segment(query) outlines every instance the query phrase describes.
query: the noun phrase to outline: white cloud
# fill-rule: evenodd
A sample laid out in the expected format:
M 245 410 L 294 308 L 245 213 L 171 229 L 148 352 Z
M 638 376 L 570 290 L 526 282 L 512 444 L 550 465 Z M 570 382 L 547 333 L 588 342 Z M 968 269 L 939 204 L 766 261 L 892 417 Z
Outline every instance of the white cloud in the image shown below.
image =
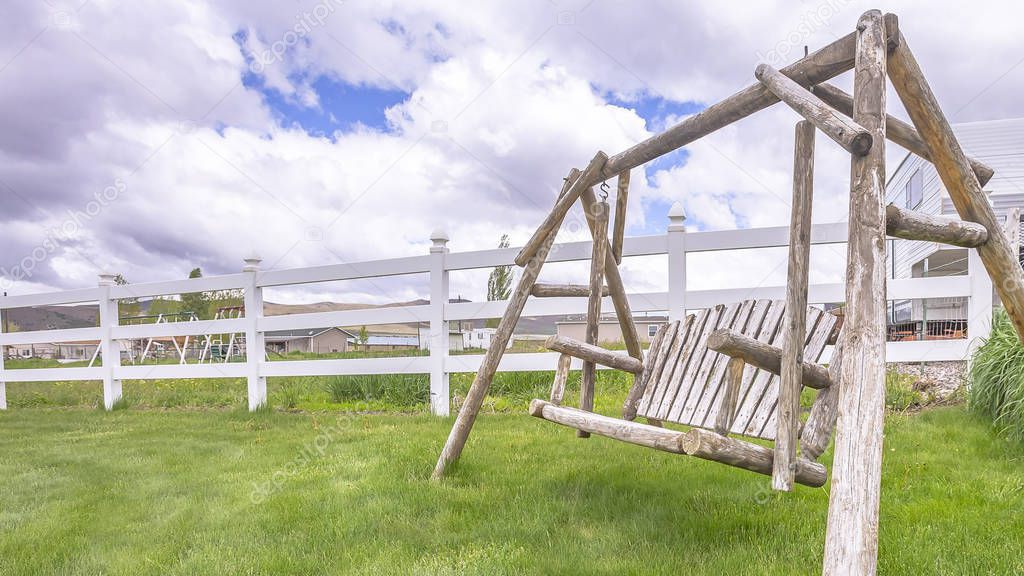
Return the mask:
M 600 94 L 649 94 L 709 104 L 750 83 L 757 60 L 784 45 L 795 56 L 849 32 L 867 3 L 836 0 L 790 4 L 762 3 L 728 11 L 716 3 L 549 2 L 462 4 L 450 3 L 346 2 L 287 45 L 289 49 L 260 70 L 264 84 L 299 105 L 315 108 L 322 102 L 310 85 L 320 75 L 357 86 L 404 90 L 410 99 L 387 111 L 390 132 L 362 128 L 327 139 L 277 125 L 258 91 L 240 84 L 253 59 L 283 40 L 319 4 L 281 5 L 242 2 L 118 3 L 96 0 L 82 7 L 12 6 L 11 18 L 0 24 L 0 107 L 0 172 L 8 245 L 5 269 L 45 239 L 45 233 L 119 177 L 127 190 L 14 291 L 92 285 L 97 268 L 118 269 L 134 282 L 180 277 L 197 264 L 209 273 L 238 270 L 242 256 L 256 249 L 270 266 L 287 267 L 426 253 L 431 229 L 447 227 L 453 251 L 493 247 L 502 233 L 523 242 L 547 211 L 569 166 L 581 167 L 598 148 L 614 154 L 651 135 L 636 112 L 606 103 Z M 634 175 L 630 222 L 664 222 L 662 214 L 642 214 L 643 202 L 683 202 L 694 228 L 715 229 L 787 223 L 794 114 L 778 105 L 687 147 L 687 164 Z M 1022 115 L 1018 98 L 1024 79 L 1014 22 L 1017 4 L 1004 3 L 996 20 L 982 11 L 913 1 L 900 9 L 902 28 L 953 120 Z M 822 223 L 845 219 L 848 157 L 819 133 L 814 220 Z M 754 276 L 780 277 L 772 256 L 748 267 L 733 255 L 733 264 L 689 273 L 694 286 L 748 284 Z M 627 283 L 639 291 L 664 283 L 664 263 L 651 259 L 626 266 Z M 402 299 L 421 292 L 415 281 L 378 286 L 377 300 Z M 831 277 L 842 274 L 834 249 L 819 267 Z M 452 290 L 477 299 L 484 291 L 469 279 Z M 581 271 L 567 266 L 548 273 L 566 280 Z M 374 288 L 358 287 L 358 298 L 374 299 Z

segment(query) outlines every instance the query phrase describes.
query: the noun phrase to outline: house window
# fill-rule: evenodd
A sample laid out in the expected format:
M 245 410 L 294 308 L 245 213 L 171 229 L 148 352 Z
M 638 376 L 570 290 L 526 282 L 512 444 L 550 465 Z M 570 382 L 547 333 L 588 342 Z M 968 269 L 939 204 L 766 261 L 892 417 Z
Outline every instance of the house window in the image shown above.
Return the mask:
M 912 175 L 906 185 L 905 190 L 905 205 L 907 209 L 917 209 L 923 201 L 923 176 L 921 170 L 917 169 Z
M 653 337 L 656 335 L 659 328 L 659 325 L 654 324 L 650 324 L 649 326 L 648 324 L 648 335 L 649 337 Z

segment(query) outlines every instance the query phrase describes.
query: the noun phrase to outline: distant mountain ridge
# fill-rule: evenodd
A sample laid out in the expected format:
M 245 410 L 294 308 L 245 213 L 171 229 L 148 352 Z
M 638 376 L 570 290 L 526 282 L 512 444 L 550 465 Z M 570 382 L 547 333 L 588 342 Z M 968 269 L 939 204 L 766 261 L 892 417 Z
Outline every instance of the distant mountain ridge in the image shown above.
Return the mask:
M 85 304 L 68 306 L 46 306 L 13 309 L 6 311 L 6 318 L 12 328 L 16 327 L 22 331 L 91 327 L 98 325 L 98 306 Z M 264 302 L 264 314 L 268 316 L 409 306 L 428 305 L 430 301 L 422 298 L 405 302 L 382 304 L 348 303 L 340 302 L 321 302 L 306 304 L 288 304 Z M 515 331 L 519 333 L 550 335 L 556 332 L 555 323 L 565 317 L 521 317 Z M 418 327 L 414 324 L 389 324 L 387 325 L 366 325 L 367 331 L 385 334 L 415 334 Z M 473 328 L 484 327 L 485 319 L 470 321 Z M 460 298 L 450 300 L 454 303 L 470 302 L 470 300 Z M 148 309 L 147 302 L 141 302 L 144 314 Z

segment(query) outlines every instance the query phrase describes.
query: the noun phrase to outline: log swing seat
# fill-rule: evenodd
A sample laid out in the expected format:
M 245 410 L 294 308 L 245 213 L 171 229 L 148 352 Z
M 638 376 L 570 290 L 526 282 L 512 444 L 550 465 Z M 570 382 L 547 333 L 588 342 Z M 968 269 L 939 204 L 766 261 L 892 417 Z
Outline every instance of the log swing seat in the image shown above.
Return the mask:
M 612 157 L 599 150 L 583 170 L 570 170 L 550 212 L 514 259 L 522 272 L 436 464 L 432 478 L 442 480 L 448 466 L 460 457 L 513 331 L 530 297 L 588 297 L 585 341 L 552 337 L 547 347 L 560 353 L 549 399 L 532 401 L 531 415 L 575 429 L 580 437 L 596 434 L 660 450 L 702 458 L 770 475 L 773 489 L 787 491 L 796 483 L 821 487 L 828 477 L 818 460 L 836 429 L 823 566 L 824 575 L 876 573 L 885 391 L 886 290 L 886 237 L 942 243 L 976 250 L 1019 337 L 1024 341 L 1024 270 L 983 189 L 994 170 L 963 152 L 894 15 L 871 9 L 860 16 L 854 31 L 778 70 L 764 63 L 754 71 L 755 83 Z M 670 323 L 661 328 L 644 356 L 618 265 L 622 263 L 630 171 L 781 101 L 801 117 L 794 134 L 793 183 L 785 301 L 753 300 L 701 310 L 686 317 L 685 297 L 669 304 Z M 845 302 L 841 333 L 835 316 L 807 304 L 815 134 L 819 131 L 847 151 L 851 159 Z M 960 219 L 946 219 L 885 205 L 885 146 L 888 139 L 932 163 Z M 589 284 L 582 285 L 542 284 L 538 278 L 568 210 L 579 202 L 593 238 Z M 594 376 L 597 364 L 633 373 L 635 379 L 620 419 L 593 413 Z M 625 343 L 626 355 L 597 347 L 602 298 L 610 298 Z M 578 409 L 561 405 L 573 357 L 583 360 Z M 911 121 L 907 123 L 886 114 L 886 83 L 890 80 Z M 800 393 L 804 387 L 819 389 L 807 421 L 800 422 Z M 853 95 L 828 83 L 836 76 L 853 70 Z M 617 178 L 614 224 L 609 226 L 608 180 Z M 827 369 L 818 364 L 825 346 L 836 341 Z M 685 432 L 663 427 L 665 422 L 691 427 Z M 771 448 L 737 436 L 774 442 Z
M 716 306 L 662 326 L 653 339 L 644 363 L 567 337 L 552 336 L 547 342 L 548 348 L 572 357 L 634 373 L 635 380 L 624 407 L 622 420 L 563 405 L 564 388 L 571 363 L 560 360 L 549 400 L 534 399 L 530 406 L 530 415 L 589 433 L 678 454 L 687 454 L 765 474 L 772 475 L 773 452 L 770 448 L 733 437 L 742 436 L 766 440 L 776 440 L 783 316 L 786 303 L 776 300 L 749 300 L 736 304 Z M 819 394 L 811 413 L 814 420 L 829 419 L 824 426 L 805 427 L 811 458 L 797 459 L 796 482 L 811 486 L 822 486 L 826 478 L 825 466 L 814 461 L 827 443 L 833 427 L 834 394 Z M 834 343 L 839 324 L 836 316 L 809 306 L 806 317 L 807 333 L 803 352 L 805 360 L 816 363 L 828 344 Z M 809 369 L 802 386 L 821 389 L 832 385 L 829 375 L 817 365 L 805 364 L 819 369 L 814 380 Z M 666 422 L 693 427 L 687 432 L 667 429 L 661 425 Z M 637 416 L 647 419 L 648 425 L 633 421 Z

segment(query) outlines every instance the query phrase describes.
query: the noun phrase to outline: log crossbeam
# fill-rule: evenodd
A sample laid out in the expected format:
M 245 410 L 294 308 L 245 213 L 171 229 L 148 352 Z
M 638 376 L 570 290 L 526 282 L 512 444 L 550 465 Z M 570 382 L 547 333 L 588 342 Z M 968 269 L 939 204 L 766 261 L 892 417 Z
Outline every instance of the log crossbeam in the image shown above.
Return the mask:
M 903 239 L 936 242 L 966 248 L 978 248 L 988 241 L 988 231 L 980 224 L 948 218 L 939 217 L 902 209 L 890 203 L 886 208 L 886 229 L 887 235 Z
M 886 137 L 893 142 L 913 153 L 931 162 L 931 157 L 926 144 L 916 129 L 911 125 L 891 115 L 886 115 Z M 835 86 L 828 83 L 821 83 L 812 87 L 811 92 L 825 102 L 847 116 L 853 116 L 853 96 Z M 985 186 L 994 175 L 994 170 L 985 164 L 977 160 L 970 158 L 968 160 L 981 186 Z
M 554 284 L 536 283 L 531 290 L 531 296 L 542 298 L 569 297 L 590 297 L 590 290 L 589 286 L 572 284 Z M 608 287 L 604 286 L 602 290 L 602 296 L 606 297 L 610 295 Z
M 685 432 L 610 417 L 569 407 L 557 406 L 544 400 L 534 399 L 530 406 L 530 414 L 535 417 L 592 434 L 608 437 L 620 441 L 681 455 L 688 455 L 725 464 L 765 475 L 771 475 L 774 455 L 770 448 L 742 440 L 728 437 L 700 428 L 693 428 Z M 797 483 L 813 487 L 821 487 L 827 479 L 827 472 L 824 465 L 799 458 L 795 467 L 795 479 Z
M 633 357 L 611 351 L 601 347 L 562 336 L 555 335 L 548 338 L 545 342 L 545 347 L 551 350 L 590 362 L 636 374 L 641 374 L 644 368 L 643 362 Z
M 708 338 L 708 348 L 732 358 L 740 358 L 746 363 L 777 375 L 781 373 L 782 352 L 781 348 L 762 342 L 756 339 L 729 329 L 717 329 Z M 820 390 L 832 386 L 833 382 L 828 373 L 827 369 L 820 365 L 804 361 L 802 365 L 802 384 L 807 387 Z
M 809 91 L 767 64 L 760 64 L 755 71 L 755 77 L 785 103 L 850 153 L 861 156 L 867 153 L 872 145 L 872 137 L 868 130 L 857 124 L 849 118 L 833 108 Z

